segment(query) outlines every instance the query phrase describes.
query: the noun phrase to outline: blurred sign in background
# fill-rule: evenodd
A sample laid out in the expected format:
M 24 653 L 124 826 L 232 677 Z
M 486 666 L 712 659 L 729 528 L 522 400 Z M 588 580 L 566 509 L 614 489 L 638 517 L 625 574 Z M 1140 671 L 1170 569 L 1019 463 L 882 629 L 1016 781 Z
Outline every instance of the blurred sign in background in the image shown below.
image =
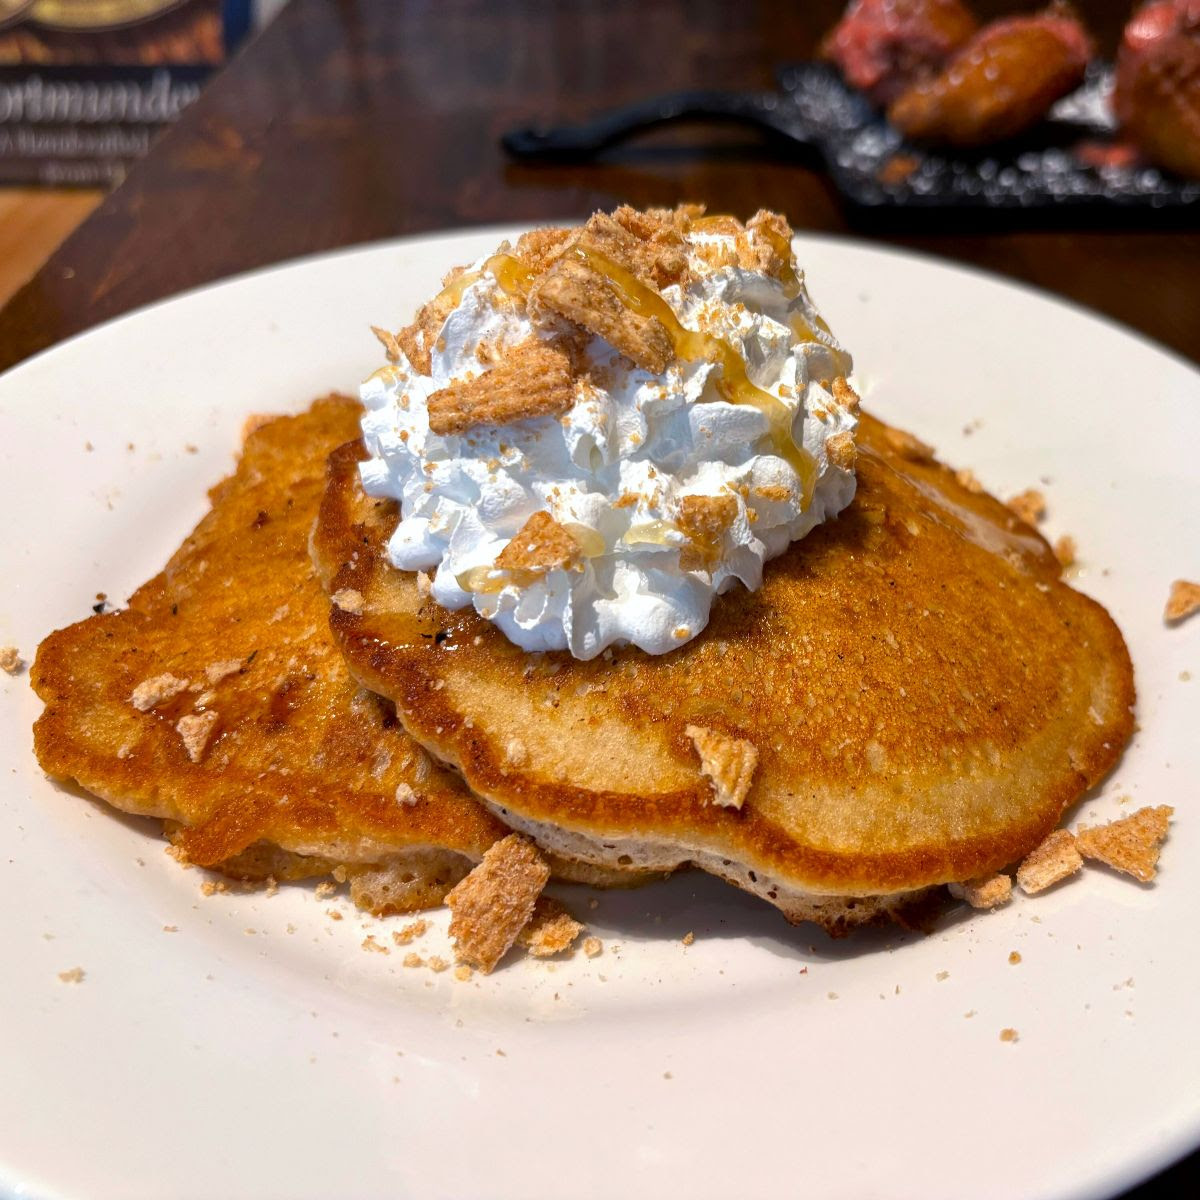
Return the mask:
M 0 0 L 0 183 L 106 186 L 118 182 L 131 162 L 145 153 L 156 133 L 172 121 L 197 96 L 206 78 L 220 66 L 257 21 L 275 13 L 281 0 L 245 0 Z

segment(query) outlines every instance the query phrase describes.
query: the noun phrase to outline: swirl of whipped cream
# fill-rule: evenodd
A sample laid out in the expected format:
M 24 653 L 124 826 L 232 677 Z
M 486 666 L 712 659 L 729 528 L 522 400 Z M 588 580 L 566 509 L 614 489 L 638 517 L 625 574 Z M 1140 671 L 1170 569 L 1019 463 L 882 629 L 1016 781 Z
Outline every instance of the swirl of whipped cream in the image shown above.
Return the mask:
M 777 276 L 743 265 L 756 230 L 718 219 L 685 224 L 687 266 L 681 281 L 647 295 L 627 277 L 622 295 L 634 287 L 674 332 L 677 355 L 659 372 L 637 365 L 600 336 L 530 302 L 505 277 L 506 254 L 478 261 L 442 294 L 437 323 L 415 334 L 425 372 L 393 341 L 392 362 L 362 385 L 364 442 L 370 457 L 360 465 L 365 492 L 398 501 L 401 516 L 387 549 L 395 568 L 432 573 L 431 597 L 447 609 L 474 608 L 526 651 L 567 650 L 582 660 L 628 642 L 654 655 L 682 646 L 706 627 L 713 597 L 740 582 L 752 591 L 761 585 L 763 565 L 854 498 L 854 395 L 844 384 L 852 364 L 818 315 L 789 260 Z M 553 346 L 575 338 L 567 410 L 434 433 L 429 398 L 479 378 L 516 345 Z M 536 558 L 536 515 L 572 550 L 556 559 Z

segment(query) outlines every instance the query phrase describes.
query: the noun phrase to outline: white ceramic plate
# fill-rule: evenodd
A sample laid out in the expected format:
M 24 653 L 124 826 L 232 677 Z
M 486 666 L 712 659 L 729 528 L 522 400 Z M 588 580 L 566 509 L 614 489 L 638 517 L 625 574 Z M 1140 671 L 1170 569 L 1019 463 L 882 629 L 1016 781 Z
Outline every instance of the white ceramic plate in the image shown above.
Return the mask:
M 1157 885 L 1147 888 L 1098 869 L 990 915 L 949 917 L 932 937 L 865 934 L 837 944 L 812 928 L 792 929 L 769 907 L 698 874 L 577 906 L 606 943 L 603 956 L 551 965 L 521 960 L 467 984 L 360 949 L 365 933 L 394 929 L 303 888 L 201 897 L 202 872 L 179 869 L 149 824 L 122 818 L 42 778 L 30 751 L 30 726 L 40 708 L 24 677 L 0 677 L 0 964 L 0 1193 L 26 1197 L 704 1196 L 810 1194 L 828 1199 L 1111 1196 L 1200 1142 L 1200 1039 L 1195 1038 L 1200 829 L 1193 812 L 1199 768 L 1200 620 L 1167 630 L 1160 617 L 1171 579 L 1200 576 L 1200 518 L 1194 453 L 1200 444 L 1200 378 L 1192 368 L 1121 329 L 1047 298 L 977 274 L 846 242 L 801 238 L 797 246 L 817 301 L 855 356 L 872 405 L 1005 494 L 1036 484 L 1049 495 L 1048 530 L 1074 534 L 1083 560 L 1077 583 L 1109 606 L 1129 640 L 1138 672 L 1140 733 L 1112 778 L 1087 805 L 1093 819 L 1164 801 L 1178 807 Z M 161 564 L 205 508 L 204 489 L 227 470 L 246 414 L 298 408 L 324 389 L 352 389 L 380 357 L 366 324 L 401 325 L 446 269 L 495 245 L 495 230 L 370 247 L 246 276 L 136 313 L 62 345 L 0 378 L 0 480 L 5 518 L 0 643 L 15 642 L 28 658 L 48 630 L 87 615 L 99 591 L 119 601 Z M 440 925 L 425 949 L 446 950 Z

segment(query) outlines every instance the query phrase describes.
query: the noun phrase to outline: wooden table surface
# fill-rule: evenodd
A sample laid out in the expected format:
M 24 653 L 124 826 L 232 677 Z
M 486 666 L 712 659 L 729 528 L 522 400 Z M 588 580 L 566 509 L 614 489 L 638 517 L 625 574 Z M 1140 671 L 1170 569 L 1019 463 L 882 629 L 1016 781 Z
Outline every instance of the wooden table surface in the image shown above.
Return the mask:
M 0 307 L 45 263 L 62 241 L 90 214 L 105 194 L 100 190 L 78 189 L 0 187 Z
M 592 3 L 540 0 L 294 0 L 281 16 L 242 52 L 142 162 L 0 313 L 0 370 L 90 325 L 191 286 L 281 259 L 374 239 L 462 225 L 575 217 L 621 202 L 663 205 L 689 199 L 746 217 L 762 205 L 785 212 L 796 228 L 864 236 L 976 265 L 1055 292 L 1119 320 L 1195 360 L 1200 360 L 1200 233 L 1192 229 L 1118 226 L 989 228 L 989 222 L 905 232 L 852 223 L 824 179 L 795 160 L 773 155 L 756 135 L 726 130 L 663 131 L 590 164 L 534 168 L 505 160 L 497 136 L 515 124 L 580 119 L 599 108 L 682 87 L 768 88 L 779 64 L 806 57 L 840 10 L 842 0 L 602 0 Z M 1106 53 L 1112 54 L 1130 0 L 1077 0 Z M 1195 1180 L 1196 1158 L 1171 1173 L 1175 1183 Z M 984 14 L 1018 7 L 998 1 L 974 4 Z M 1139 1197 L 1167 1195 L 1167 1185 L 1155 1183 L 1138 1192 Z

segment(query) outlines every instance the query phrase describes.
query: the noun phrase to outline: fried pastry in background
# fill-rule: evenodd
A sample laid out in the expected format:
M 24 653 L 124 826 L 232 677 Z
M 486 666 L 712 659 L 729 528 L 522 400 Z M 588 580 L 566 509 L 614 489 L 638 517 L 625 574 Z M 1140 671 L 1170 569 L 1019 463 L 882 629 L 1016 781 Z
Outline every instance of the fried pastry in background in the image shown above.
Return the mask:
M 888 118 L 905 136 L 924 142 L 961 147 L 983 146 L 1022 134 L 1044 118 L 1053 104 L 1080 85 L 1094 51 L 1091 39 L 1073 10 L 1066 4 L 1056 3 L 1039 14 L 999 20 L 986 26 L 957 51 L 938 74 L 918 82 L 900 94 L 888 108 Z
M 884 108 L 917 81 L 938 71 L 949 56 L 973 35 L 978 27 L 974 15 L 958 0 L 853 0 L 836 26 L 826 35 L 819 50 L 820 56 L 836 64 L 849 85 L 867 94 L 874 104 Z
M 1200 178 L 1200 0 L 1159 0 L 1139 8 L 1125 29 L 1118 60 L 1113 100 L 1114 110 L 1123 131 L 1149 161 L 1189 177 Z

